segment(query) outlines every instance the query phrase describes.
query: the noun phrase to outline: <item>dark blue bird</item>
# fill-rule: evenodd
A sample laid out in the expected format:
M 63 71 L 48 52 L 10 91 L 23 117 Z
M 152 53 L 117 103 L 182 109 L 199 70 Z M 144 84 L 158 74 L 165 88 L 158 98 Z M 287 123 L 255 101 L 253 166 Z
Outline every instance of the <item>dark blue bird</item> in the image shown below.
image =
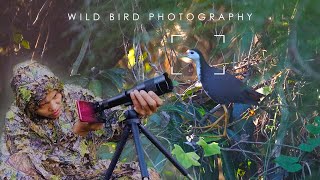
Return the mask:
M 247 86 L 241 81 L 234 76 L 226 72 L 224 75 L 215 75 L 215 73 L 221 73 L 222 71 L 221 69 L 209 66 L 200 51 L 196 49 L 190 49 L 185 56 L 181 58 L 184 62 L 191 63 L 192 61 L 196 64 L 196 68 L 198 77 L 198 79 L 201 83 L 203 88 L 209 97 L 216 102 L 220 104 L 238 103 L 247 104 L 258 105 L 259 100 L 263 95 L 257 92 L 250 87 Z

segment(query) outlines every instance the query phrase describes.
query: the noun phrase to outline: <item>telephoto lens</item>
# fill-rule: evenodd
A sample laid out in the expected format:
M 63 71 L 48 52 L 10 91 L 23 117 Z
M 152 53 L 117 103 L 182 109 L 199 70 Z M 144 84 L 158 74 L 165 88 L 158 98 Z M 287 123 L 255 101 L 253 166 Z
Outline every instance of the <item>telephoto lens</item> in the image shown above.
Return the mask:
M 129 90 L 125 91 L 118 95 L 108 99 L 103 100 L 99 102 L 95 102 L 77 101 L 77 105 L 78 113 L 80 120 L 84 122 L 102 122 L 95 117 L 103 111 L 103 110 L 111 108 L 123 104 L 128 105 L 132 104 L 131 98 L 130 97 L 130 93 L 135 90 L 145 90 L 146 92 L 151 91 L 155 92 L 158 96 L 160 96 L 167 93 L 172 92 L 173 88 L 173 85 L 171 79 L 169 78 L 167 73 L 165 73 L 161 75 L 151 79 L 145 81 L 132 88 Z

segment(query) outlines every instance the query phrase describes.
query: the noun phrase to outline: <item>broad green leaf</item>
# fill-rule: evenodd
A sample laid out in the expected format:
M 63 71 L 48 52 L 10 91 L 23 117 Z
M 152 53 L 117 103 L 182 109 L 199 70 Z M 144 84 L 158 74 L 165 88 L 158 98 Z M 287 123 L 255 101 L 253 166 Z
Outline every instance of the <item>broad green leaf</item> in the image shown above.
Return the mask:
M 313 145 L 316 146 L 320 146 L 320 138 L 310 138 L 309 140 L 308 138 L 308 143 Z
M 283 168 L 289 172 L 296 172 L 302 169 L 302 166 L 298 163 L 299 159 L 298 157 L 294 157 L 282 155 L 281 155 L 275 159 L 276 164 L 277 163 Z
M 221 154 L 219 145 L 217 144 L 219 143 L 213 142 L 209 144 L 206 143 L 202 137 L 200 137 L 199 141 L 196 143 L 199 145 L 204 149 L 204 155 L 205 157 L 217 154 Z
M 310 133 L 315 134 L 319 134 L 320 132 L 320 127 L 319 126 L 315 126 L 311 124 L 307 124 L 309 125 L 306 125 L 306 128 Z
M 270 94 L 271 92 L 272 94 L 272 88 L 270 86 L 267 86 L 260 88 L 256 90 L 258 92 L 266 96 Z
M 308 152 L 312 152 L 313 151 L 315 147 L 312 145 L 303 143 L 298 146 L 300 150 Z
M 303 143 L 299 145 L 299 149 L 303 151 L 310 152 L 312 152 L 316 147 L 320 146 L 320 138 L 309 138 L 307 141 L 307 143 Z
M 172 150 L 172 154 L 175 155 L 176 159 L 180 162 L 182 166 L 186 168 L 186 169 L 192 166 L 200 166 L 200 163 L 197 161 L 201 158 L 194 152 L 191 152 L 185 153 L 183 149 L 178 145 L 174 144 L 174 149 Z

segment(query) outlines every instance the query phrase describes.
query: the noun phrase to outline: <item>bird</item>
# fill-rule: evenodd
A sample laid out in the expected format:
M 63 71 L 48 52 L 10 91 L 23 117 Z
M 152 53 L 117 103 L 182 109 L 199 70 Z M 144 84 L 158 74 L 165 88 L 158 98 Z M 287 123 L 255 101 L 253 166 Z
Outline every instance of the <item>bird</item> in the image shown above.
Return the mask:
M 209 66 L 206 61 L 201 52 L 197 49 L 189 49 L 180 59 L 186 63 L 190 63 L 194 62 L 196 65 L 196 70 L 198 78 L 198 81 L 200 81 L 204 90 L 209 97 L 214 101 L 219 104 L 227 105 L 231 103 L 237 103 L 244 104 L 257 105 L 263 95 L 257 92 L 252 88 L 248 86 L 234 76 L 226 72 L 222 76 L 221 71 L 223 70 L 218 68 Z

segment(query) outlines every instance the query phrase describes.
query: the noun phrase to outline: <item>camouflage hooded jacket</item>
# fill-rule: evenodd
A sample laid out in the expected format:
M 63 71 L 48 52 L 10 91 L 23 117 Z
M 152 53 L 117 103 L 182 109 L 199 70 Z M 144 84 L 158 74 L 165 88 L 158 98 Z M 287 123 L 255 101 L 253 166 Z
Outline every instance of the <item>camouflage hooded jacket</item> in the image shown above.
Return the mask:
M 2 146 L 2 162 L 0 168 L 0 178 L 29 179 L 92 179 L 99 178 L 109 165 L 109 161 L 105 160 L 98 160 L 96 156 L 97 149 L 102 142 L 104 142 L 116 132 L 116 126 L 112 123 L 112 128 L 91 132 L 85 137 L 78 136 L 72 132 L 72 128 L 78 117 L 76 110 L 75 100 L 79 100 L 92 101 L 97 100 L 91 92 L 78 86 L 72 85 L 63 85 L 55 75 L 46 67 L 31 61 L 27 61 L 16 66 L 13 73 L 14 75 L 11 84 L 13 90 L 16 98 L 6 115 L 5 128 L 2 142 L 7 144 Z M 49 90 L 56 90 L 62 94 L 63 110 L 60 116 L 56 119 L 49 119 L 38 116 L 35 111 L 41 101 Z M 109 119 L 115 119 L 111 111 L 106 112 Z M 131 171 L 136 171 L 139 166 L 130 164 Z

